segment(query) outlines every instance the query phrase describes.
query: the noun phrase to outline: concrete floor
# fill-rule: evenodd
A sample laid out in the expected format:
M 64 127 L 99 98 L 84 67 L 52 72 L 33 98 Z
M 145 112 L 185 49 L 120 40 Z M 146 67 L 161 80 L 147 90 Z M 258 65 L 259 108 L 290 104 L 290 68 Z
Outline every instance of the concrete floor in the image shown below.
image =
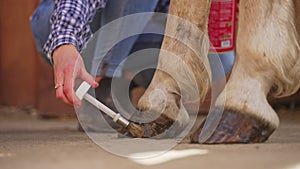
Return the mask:
M 38 119 L 35 113 L 12 108 L 0 110 L 0 169 L 76 169 L 91 168 L 130 169 L 150 168 L 161 169 L 171 169 L 175 168 L 186 169 L 194 168 L 201 169 L 224 169 L 228 168 L 233 169 L 260 169 L 300 169 L 300 111 L 296 112 L 280 111 L 281 125 L 279 129 L 275 132 L 267 143 L 262 144 L 240 145 L 200 145 L 180 144 L 175 147 L 171 152 L 150 161 L 141 160 L 137 161 L 129 158 L 120 157 L 105 151 L 90 140 L 85 133 L 77 132 L 77 121 L 68 119 L 62 120 L 44 120 Z M 124 138 L 124 142 L 129 141 Z

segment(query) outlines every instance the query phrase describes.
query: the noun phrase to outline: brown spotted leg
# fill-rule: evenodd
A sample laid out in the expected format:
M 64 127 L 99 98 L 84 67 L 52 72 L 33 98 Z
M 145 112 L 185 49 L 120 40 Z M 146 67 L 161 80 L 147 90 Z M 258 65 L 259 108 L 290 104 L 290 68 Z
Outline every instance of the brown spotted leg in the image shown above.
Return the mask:
M 210 4 L 210 0 L 172 0 L 171 2 L 169 14 L 174 16 L 167 19 L 166 33 L 175 37 L 171 37 L 165 36 L 162 46 L 162 51 L 159 58 L 158 67 L 152 80 L 150 85 L 141 98 L 138 103 L 138 108 L 141 112 L 137 113 L 133 119 L 145 119 L 153 117 L 156 117 L 153 121 L 147 122 L 141 124 L 145 130 L 143 137 L 153 137 L 159 135 L 167 130 L 170 126 L 174 125 L 180 128 L 185 127 L 189 121 L 188 114 L 182 106 L 182 101 L 197 102 L 204 98 L 209 88 L 210 79 L 209 74 L 209 67 L 207 57 L 208 49 L 209 45 L 207 37 L 207 30 L 208 16 Z M 195 76 L 196 86 L 192 85 L 192 76 Z M 171 137 L 179 133 L 173 132 L 167 134 Z M 195 95 L 195 90 L 197 97 L 190 98 L 189 94 Z M 187 65 L 191 72 L 184 69 Z M 174 19 L 175 16 L 180 18 L 178 19 Z

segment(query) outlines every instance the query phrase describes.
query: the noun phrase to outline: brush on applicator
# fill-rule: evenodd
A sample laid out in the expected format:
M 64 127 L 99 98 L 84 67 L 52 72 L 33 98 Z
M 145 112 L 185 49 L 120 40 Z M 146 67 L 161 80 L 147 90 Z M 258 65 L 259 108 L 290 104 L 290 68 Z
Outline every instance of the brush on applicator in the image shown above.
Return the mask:
M 144 135 L 144 129 L 140 126 L 128 120 L 121 116 L 121 114 L 117 113 L 112 110 L 95 98 L 89 94 L 88 95 L 88 90 L 89 90 L 91 86 L 86 82 L 83 82 L 78 88 L 76 91 L 76 95 L 80 100 L 84 99 L 102 111 L 106 114 L 113 119 L 113 121 L 121 125 L 128 130 L 128 131 L 131 135 L 135 137 L 140 138 Z

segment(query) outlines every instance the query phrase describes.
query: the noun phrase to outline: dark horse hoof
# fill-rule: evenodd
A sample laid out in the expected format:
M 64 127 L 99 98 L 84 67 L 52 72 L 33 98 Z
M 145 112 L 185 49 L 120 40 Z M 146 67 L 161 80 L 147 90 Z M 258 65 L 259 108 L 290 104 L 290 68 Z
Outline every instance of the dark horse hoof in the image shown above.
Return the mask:
M 235 112 L 237 111 L 228 110 L 224 110 L 224 112 L 220 115 L 221 117 L 219 122 L 216 126 L 215 130 L 209 134 L 205 133 L 206 131 L 204 130 L 205 126 L 204 124 L 207 118 L 196 131 L 189 136 L 190 141 L 193 143 L 215 144 L 246 143 L 258 143 L 265 142 L 274 131 L 276 127 L 271 125 L 267 122 L 261 119 L 250 114 L 240 113 Z M 207 137 L 203 140 L 202 136 L 206 136 Z M 219 109 L 215 109 L 216 111 L 220 111 Z M 203 133 L 200 132 L 203 130 Z
M 165 115 L 152 112 L 151 113 L 147 112 L 149 113 L 142 113 L 143 115 L 141 116 L 135 115 L 130 119 L 132 124 L 133 123 L 134 123 L 139 126 L 139 128 L 143 130 L 143 132 L 138 132 L 143 134 L 139 135 L 131 134 L 135 132 L 133 132 L 128 128 L 124 128 L 123 130 L 119 130 L 119 133 L 123 135 L 124 136 L 136 138 L 151 138 L 156 139 L 171 138 L 175 137 L 179 134 L 181 133 L 185 126 L 180 126 L 178 122 L 171 119 Z M 151 119 L 153 114 L 156 114 L 157 119 L 156 117 L 153 121 L 149 120 L 149 122 L 139 122 L 135 119 L 141 119 L 141 117 L 145 120 L 146 118 Z M 146 116 L 149 114 L 150 118 Z

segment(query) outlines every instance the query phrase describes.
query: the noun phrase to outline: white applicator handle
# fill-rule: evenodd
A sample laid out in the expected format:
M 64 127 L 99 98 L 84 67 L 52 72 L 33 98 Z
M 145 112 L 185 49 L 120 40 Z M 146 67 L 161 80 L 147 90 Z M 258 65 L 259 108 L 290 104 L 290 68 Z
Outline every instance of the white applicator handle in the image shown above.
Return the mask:
M 113 121 L 120 124 L 125 127 L 129 125 L 129 121 L 122 117 L 120 114 L 116 113 L 105 105 L 89 94 L 87 93 L 90 87 L 91 87 L 87 82 L 83 82 L 79 87 L 76 92 L 76 96 L 81 100 L 84 98 L 86 100 L 97 108 L 104 112 L 106 114 L 113 119 Z

